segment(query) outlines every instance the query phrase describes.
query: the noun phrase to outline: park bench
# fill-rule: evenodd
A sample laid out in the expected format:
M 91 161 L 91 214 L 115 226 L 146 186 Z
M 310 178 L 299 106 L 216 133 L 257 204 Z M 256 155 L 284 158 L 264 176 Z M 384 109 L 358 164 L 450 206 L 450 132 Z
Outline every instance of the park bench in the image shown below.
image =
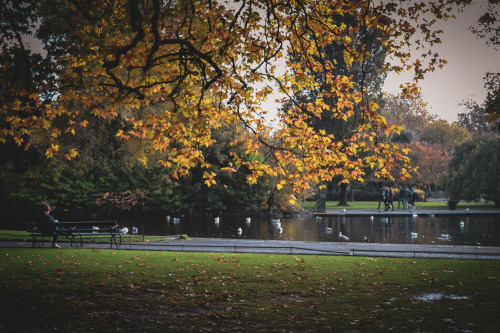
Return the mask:
M 59 237 L 66 237 L 70 239 L 71 246 L 73 247 L 73 243 L 77 247 L 83 247 L 84 239 L 88 239 L 109 238 L 110 242 L 110 248 L 112 248 L 113 244 L 118 248 L 122 243 L 122 234 L 116 221 L 82 221 L 78 222 L 59 222 L 59 225 L 64 229 L 57 231 Z M 26 224 L 32 240 L 32 247 L 39 247 L 44 244 L 45 238 L 51 239 L 52 235 L 50 234 L 44 234 L 37 230 L 36 222 L 28 222 Z

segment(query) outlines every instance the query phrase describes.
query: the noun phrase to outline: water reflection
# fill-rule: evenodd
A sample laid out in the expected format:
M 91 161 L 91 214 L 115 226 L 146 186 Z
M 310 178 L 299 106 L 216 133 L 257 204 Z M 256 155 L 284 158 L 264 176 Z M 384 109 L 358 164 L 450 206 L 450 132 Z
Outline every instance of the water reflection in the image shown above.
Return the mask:
M 150 235 L 165 235 L 186 234 L 192 237 L 238 238 L 251 239 L 275 240 L 322 241 L 339 241 L 339 232 L 350 238 L 350 242 L 362 242 L 365 236 L 372 243 L 407 244 L 434 244 L 467 245 L 500 246 L 500 216 L 494 216 L 400 216 L 388 217 L 374 216 L 358 217 L 332 216 L 318 218 L 310 215 L 298 217 L 280 219 L 281 233 L 271 217 L 252 217 L 249 222 L 245 216 L 227 216 L 221 215 L 217 222 L 216 217 L 209 217 L 193 216 L 176 218 L 148 219 L 141 221 L 120 221 L 121 225 L 130 228 L 139 226 L 139 233 Z M 241 235 L 237 234 L 241 227 Z

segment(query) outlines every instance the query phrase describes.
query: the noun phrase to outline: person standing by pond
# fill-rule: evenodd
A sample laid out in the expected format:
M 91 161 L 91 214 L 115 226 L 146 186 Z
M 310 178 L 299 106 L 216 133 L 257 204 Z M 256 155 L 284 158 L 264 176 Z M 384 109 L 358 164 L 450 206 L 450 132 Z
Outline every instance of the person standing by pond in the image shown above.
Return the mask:
M 409 186 L 405 186 L 403 193 L 403 200 L 404 210 L 407 210 L 408 208 L 408 204 L 410 195 L 410 191 L 408 187 Z
M 412 212 L 416 209 L 415 202 L 416 201 L 418 196 L 417 193 L 414 188 L 411 188 L 409 195 L 408 208 L 409 210 L 411 206 L 412 207 L 411 212 Z
M 402 202 L 403 203 L 403 207 L 406 208 L 404 202 L 404 188 L 402 184 L 400 184 L 399 187 L 398 204 L 398 210 L 400 210 L 400 206 Z
M 61 248 L 57 243 L 59 233 L 62 229 L 62 227 L 59 227 L 59 222 L 55 220 L 50 214 L 51 210 L 50 206 L 47 203 L 41 206 L 41 211 L 37 219 L 37 225 L 38 231 L 45 235 L 50 235 L 52 238 L 52 247 L 55 248 Z
M 388 193 L 388 203 L 386 209 L 387 210 L 393 209 L 391 210 L 394 211 L 394 202 L 393 204 L 394 198 L 394 191 L 392 187 L 388 187 L 387 189 Z
M 381 203 L 383 202 L 385 203 L 386 188 L 387 187 L 383 186 L 380 188 L 379 195 L 379 199 L 378 208 L 376 209 L 380 209 Z

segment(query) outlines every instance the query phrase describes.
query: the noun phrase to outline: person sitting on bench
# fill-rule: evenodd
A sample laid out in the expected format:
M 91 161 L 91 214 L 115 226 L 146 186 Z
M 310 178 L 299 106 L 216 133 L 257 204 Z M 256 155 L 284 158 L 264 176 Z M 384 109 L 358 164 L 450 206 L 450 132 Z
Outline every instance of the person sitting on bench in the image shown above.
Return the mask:
M 37 219 L 37 225 L 38 231 L 42 233 L 42 235 L 50 235 L 52 238 L 52 247 L 55 248 L 61 248 L 57 243 L 59 231 L 64 228 L 58 226 L 59 222 L 58 222 L 50 215 L 51 209 L 48 204 L 42 205 L 41 211 Z

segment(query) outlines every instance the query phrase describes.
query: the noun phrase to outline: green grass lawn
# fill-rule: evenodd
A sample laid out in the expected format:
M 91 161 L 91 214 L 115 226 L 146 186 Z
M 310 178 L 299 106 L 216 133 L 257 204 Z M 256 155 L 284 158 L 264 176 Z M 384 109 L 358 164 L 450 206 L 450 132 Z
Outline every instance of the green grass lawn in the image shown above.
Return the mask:
M 27 242 L 31 242 L 31 238 L 30 233 L 25 231 L 9 230 L 0 230 L 0 241 L 10 241 Z M 164 240 L 168 240 L 172 239 L 159 236 L 132 235 L 131 235 L 123 235 L 122 238 L 122 243 L 140 242 L 144 242 Z M 110 242 L 109 237 L 86 237 L 83 242 L 94 243 L 109 244 Z M 62 236 L 60 236 L 58 242 L 63 243 L 70 243 L 70 238 Z M 44 242 L 50 242 L 47 236 Z M 178 237 L 184 237 L 184 239 L 188 236 L 182 235 Z
M 118 250 L 2 248 L 0 270 L 0 297 L 4 306 L 0 316 L 0 332 L 53 331 L 54 322 L 60 331 L 195 332 L 203 331 L 314 332 L 363 331 L 378 332 L 396 331 L 455 332 L 495 332 L 500 324 L 498 312 L 500 261 L 441 260 L 285 255 L 156 252 Z M 441 295 L 439 299 L 425 299 L 426 295 Z
M 326 201 L 326 210 L 332 210 L 345 208 L 350 209 L 368 209 L 372 210 L 377 209 L 378 205 L 378 201 L 348 202 L 349 206 L 337 206 L 338 201 Z M 472 210 L 483 210 L 487 211 L 496 210 L 500 210 L 500 208 L 495 208 L 493 204 L 479 203 L 470 203 L 460 202 L 457 207 L 457 210 L 464 210 L 468 208 Z M 431 201 L 429 202 L 417 202 L 416 205 L 417 209 L 434 210 L 448 210 L 448 203 L 443 201 L 435 202 Z M 314 208 L 315 202 L 313 201 L 307 201 L 303 203 L 302 208 L 310 210 Z M 395 207 L 397 208 L 398 203 L 395 201 Z

